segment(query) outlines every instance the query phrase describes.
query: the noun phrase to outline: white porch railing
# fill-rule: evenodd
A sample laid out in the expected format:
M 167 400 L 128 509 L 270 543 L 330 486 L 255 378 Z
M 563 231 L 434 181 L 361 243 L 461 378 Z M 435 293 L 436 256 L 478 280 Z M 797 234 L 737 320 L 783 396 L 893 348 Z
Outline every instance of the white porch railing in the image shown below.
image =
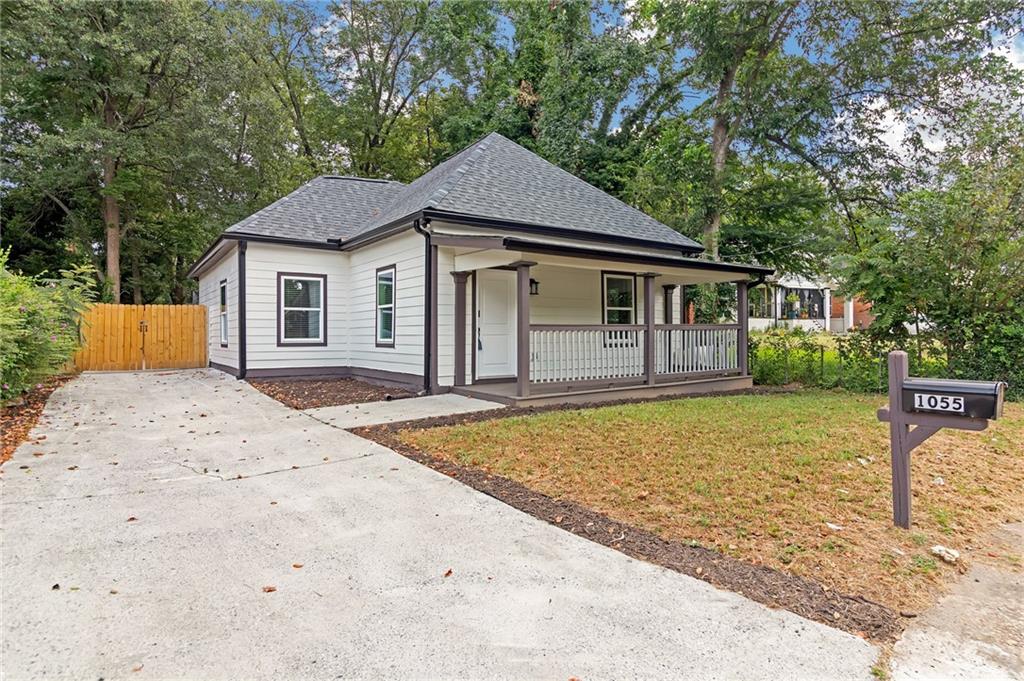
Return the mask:
M 534 383 L 555 383 L 589 381 L 638 379 L 646 376 L 645 353 L 646 326 L 642 325 L 530 325 L 530 381 Z M 738 325 L 656 325 L 653 374 L 662 375 L 719 372 L 733 372 L 738 370 Z
M 655 374 L 678 374 L 734 371 L 738 369 L 738 345 L 739 325 L 657 325 L 655 335 Z
M 549 325 L 530 325 L 530 381 L 539 383 L 636 378 L 645 376 L 644 349 L 645 327 L 641 325 L 597 325 L 575 326 Z

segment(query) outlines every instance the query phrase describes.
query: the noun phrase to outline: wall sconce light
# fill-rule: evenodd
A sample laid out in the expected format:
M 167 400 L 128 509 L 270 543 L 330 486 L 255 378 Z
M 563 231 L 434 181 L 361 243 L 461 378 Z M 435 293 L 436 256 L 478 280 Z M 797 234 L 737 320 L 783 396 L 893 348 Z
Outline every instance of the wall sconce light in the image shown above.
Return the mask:
M 529 283 L 530 287 L 530 295 L 539 295 L 539 281 L 531 278 Z

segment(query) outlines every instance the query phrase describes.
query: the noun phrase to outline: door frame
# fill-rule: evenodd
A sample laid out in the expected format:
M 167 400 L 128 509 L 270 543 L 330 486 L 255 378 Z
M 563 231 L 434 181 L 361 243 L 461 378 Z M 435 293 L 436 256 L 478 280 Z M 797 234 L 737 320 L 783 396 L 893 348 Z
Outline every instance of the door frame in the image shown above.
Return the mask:
M 498 267 L 478 269 L 473 271 L 472 276 L 473 283 L 472 290 L 472 309 L 471 342 L 472 346 L 471 355 L 471 380 L 473 384 L 502 383 L 516 380 L 517 376 L 514 366 L 511 374 L 506 376 L 486 377 L 478 378 L 478 318 L 482 297 L 479 292 L 479 274 L 488 270 L 515 272 L 514 268 L 507 266 L 498 266 Z M 516 334 L 514 324 L 511 334 L 514 345 L 516 339 Z M 514 314 L 516 310 L 516 303 L 514 303 L 512 309 Z

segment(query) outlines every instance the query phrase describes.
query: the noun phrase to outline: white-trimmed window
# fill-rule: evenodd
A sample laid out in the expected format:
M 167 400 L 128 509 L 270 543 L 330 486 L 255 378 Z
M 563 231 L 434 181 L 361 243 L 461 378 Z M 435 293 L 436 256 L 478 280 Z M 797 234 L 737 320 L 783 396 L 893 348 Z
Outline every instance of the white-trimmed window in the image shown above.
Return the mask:
M 228 343 L 228 322 L 227 299 L 227 279 L 219 281 L 219 329 L 220 343 L 222 347 L 227 347 Z
M 606 274 L 604 275 L 604 324 L 635 324 L 635 278 L 631 275 Z
M 325 345 L 327 341 L 325 323 L 326 289 L 326 275 L 279 273 L 279 334 L 278 341 L 280 345 Z
M 395 299 L 396 267 L 393 265 L 380 268 L 376 271 L 376 345 L 386 347 L 393 347 L 395 342 Z

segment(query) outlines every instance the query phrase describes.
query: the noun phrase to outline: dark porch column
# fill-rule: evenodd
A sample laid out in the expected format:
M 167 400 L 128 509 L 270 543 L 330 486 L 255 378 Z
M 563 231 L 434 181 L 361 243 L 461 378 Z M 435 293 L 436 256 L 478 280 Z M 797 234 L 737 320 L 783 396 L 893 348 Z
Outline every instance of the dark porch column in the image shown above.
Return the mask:
M 517 278 L 516 283 L 517 303 L 517 396 L 526 398 L 529 394 L 530 347 L 529 334 L 530 274 L 530 267 L 537 263 L 529 262 L 518 262 L 513 264 L 516 268 Z
M 669 285 L 663 285 L 664 305 L 664 324 L 674 324 L 674 319 L 673 309 L 674 307 L 674 293 L 678 285 L 673 284 Z
M 469 272 L 452 272 L 455 286 L 454 343 L 454 385 L 459 386 L 466 386 L 466 285 Z
M 644 273 L 644 322 L 646 327 L 644 337 L 644 361 L 646 380 L 647 385 L 653 386 L 655 382 L 655 322 L 654 313 L 655 309 L 654 296 L 654 279 L 657 275 L 653 273 Z
M 737 321 L 739 325 L 738 336 L 738 366 L 742 376 L 748 375 L 748 331 L 749 319 L 748 296 L 748 282 L 737 282 Z

